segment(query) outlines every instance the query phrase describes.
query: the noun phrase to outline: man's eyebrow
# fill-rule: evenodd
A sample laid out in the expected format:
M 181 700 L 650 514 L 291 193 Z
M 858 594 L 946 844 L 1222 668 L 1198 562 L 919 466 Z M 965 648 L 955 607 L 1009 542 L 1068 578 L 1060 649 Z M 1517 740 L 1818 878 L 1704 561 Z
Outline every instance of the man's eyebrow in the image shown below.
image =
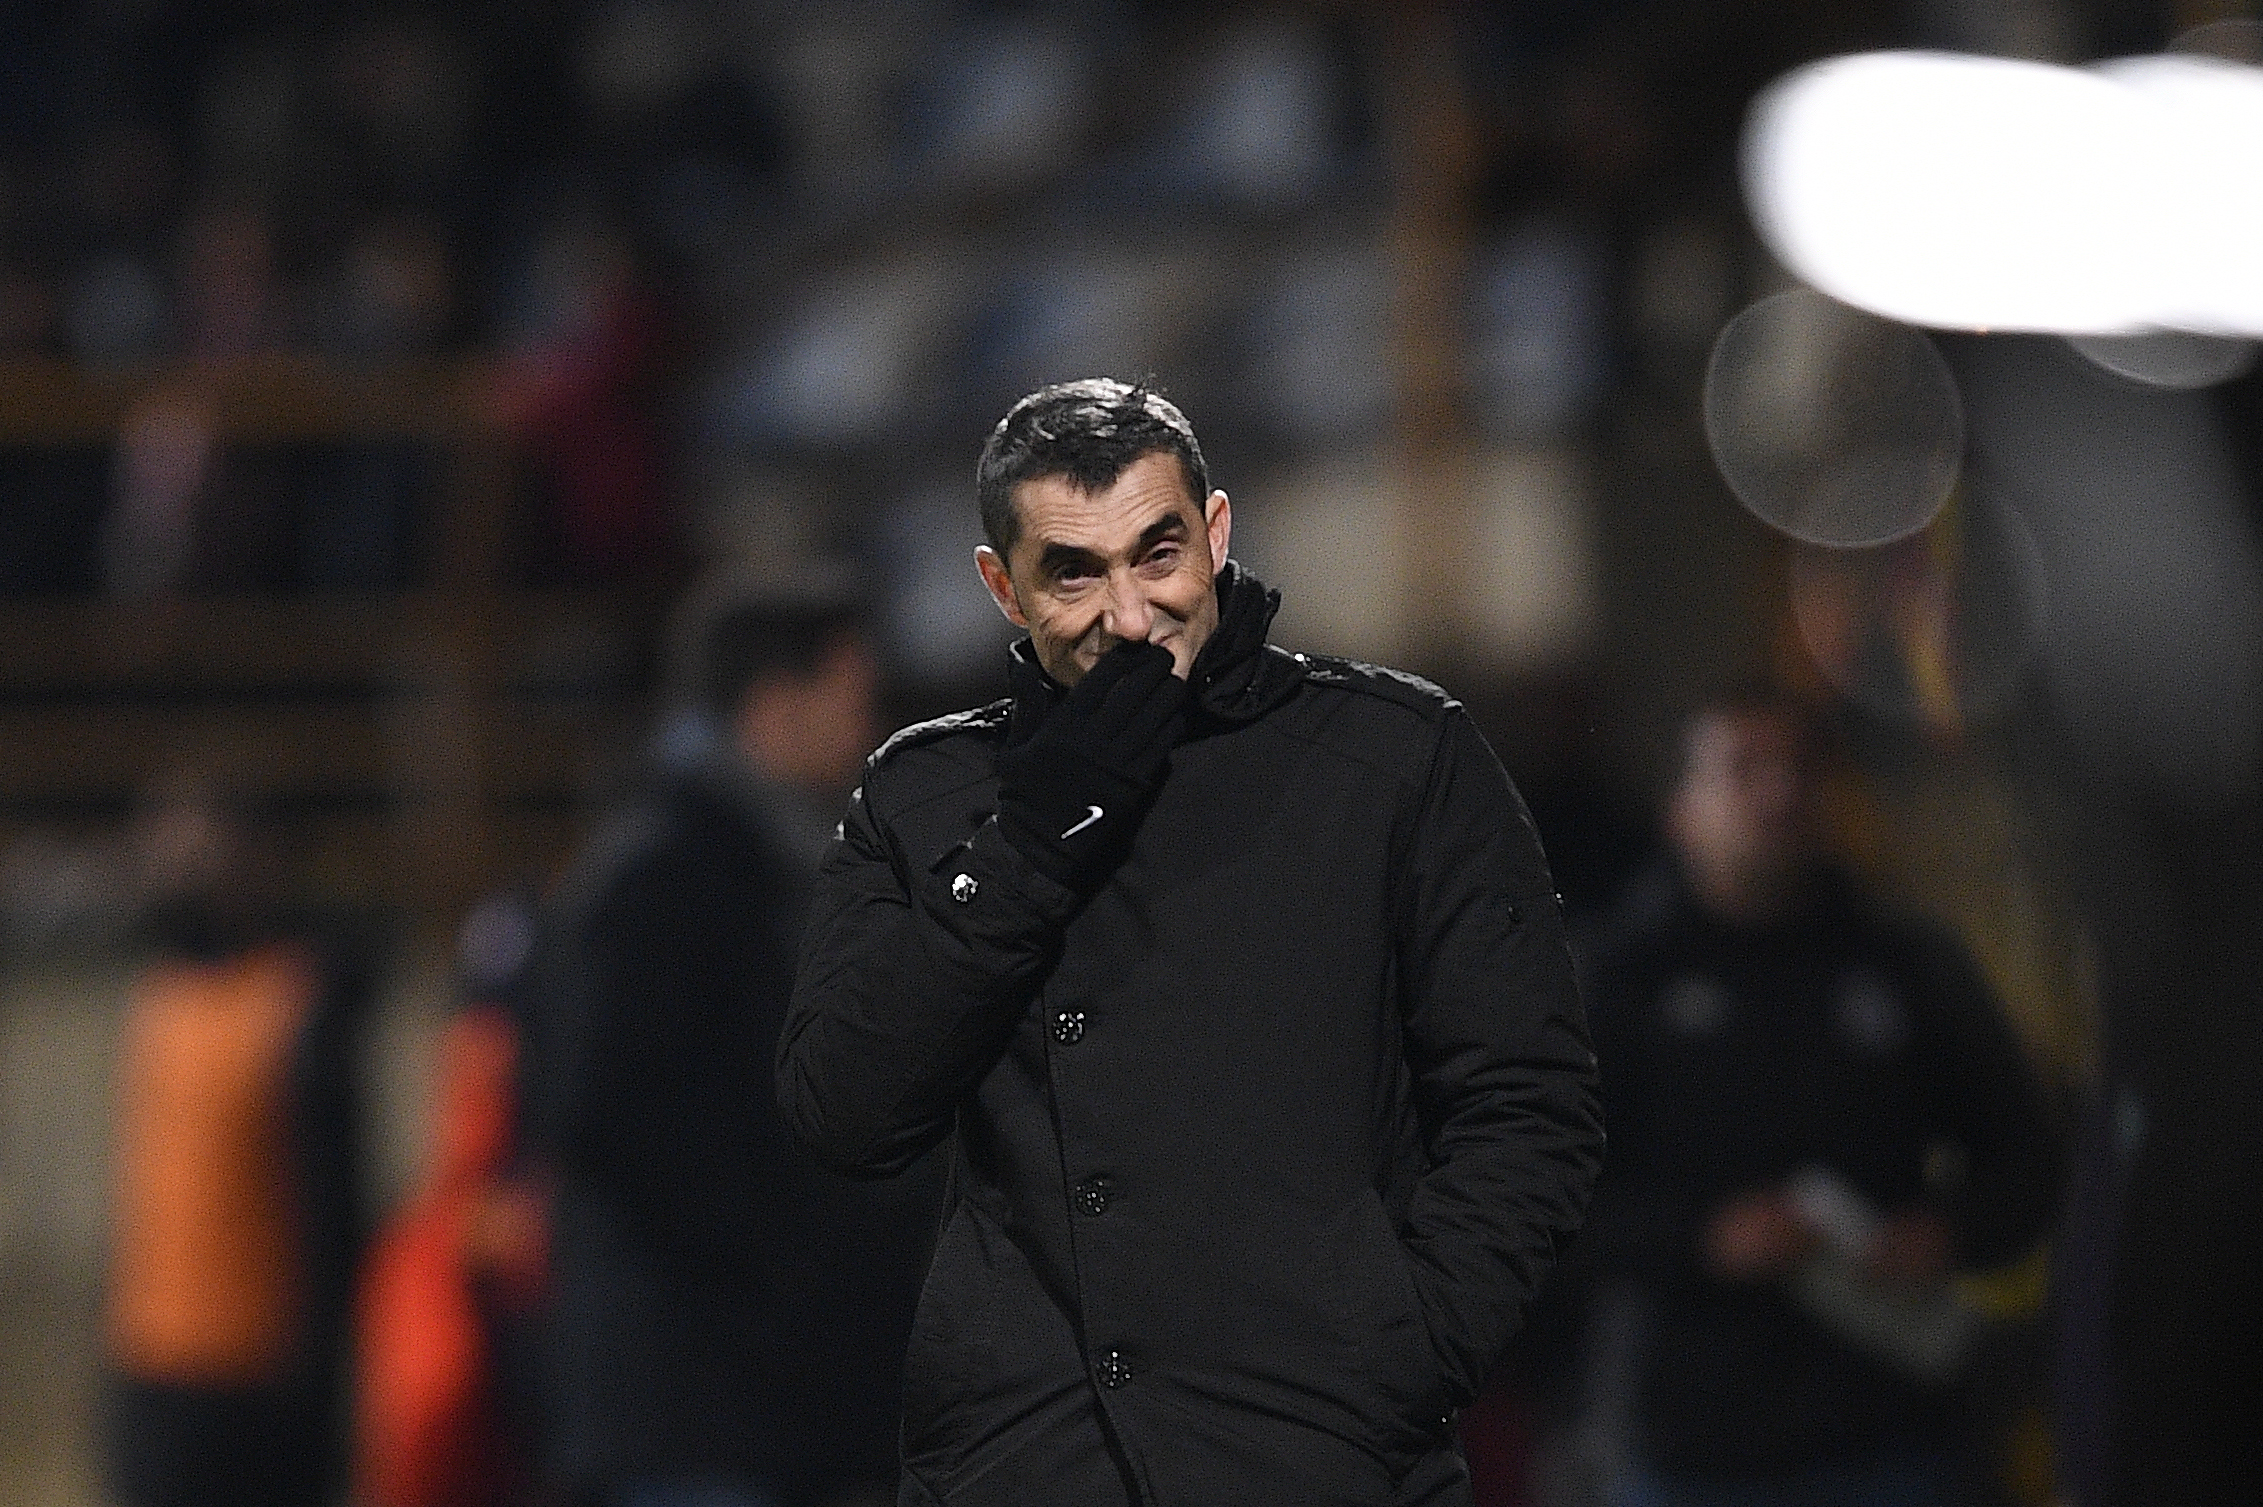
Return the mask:
M 1037 562 L 1039 573 L 1048 576 L 1058 575 L 1064 568 L 1097 563 L 1098 557 L 1088 549 L 1063 543 L 1054 542 L 1044 545 Z
M 1134 548 L 1135 555 L 1144 552 L 1156 544 L 1173 537 L 1185 537 L 1188 528 L 1183 517 L 1175 512 L 1159 519 L 1142 532 Z
M 1099 565 L 1104 563 L 1099 555 L 1089 548 L 1058 542 L 1049 542 L 1042 547 L 1037 562 L 1037 571 L 1048 577 L 1057 575 L 1069 567 Z M 1163 541 L 1187 536 L 1188 527 L 1183 517 L 1174 513 L 1160 518 L 1143 530 L 1133 545 L 1131 553 L 1136 558 Z

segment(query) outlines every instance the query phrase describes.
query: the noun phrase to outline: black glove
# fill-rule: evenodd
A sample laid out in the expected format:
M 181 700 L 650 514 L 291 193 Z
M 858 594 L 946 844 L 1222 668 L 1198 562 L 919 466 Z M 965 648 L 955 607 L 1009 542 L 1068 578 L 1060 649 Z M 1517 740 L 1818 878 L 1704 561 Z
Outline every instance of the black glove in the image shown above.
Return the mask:
M 1168 755 L 1184 731 L 1187 685 L 1172 673 L 1173 654 L 1151 643 L 1124 643 L 1104 654 L 1026 741 L 1004 749 L 996 761 L 1000 779 L 998 815 L 1001 833 L 1035 867 L 1068 888 L 1086 894 L 1098 889 L 1125 855 L 1142 816 L 1164 778 Z

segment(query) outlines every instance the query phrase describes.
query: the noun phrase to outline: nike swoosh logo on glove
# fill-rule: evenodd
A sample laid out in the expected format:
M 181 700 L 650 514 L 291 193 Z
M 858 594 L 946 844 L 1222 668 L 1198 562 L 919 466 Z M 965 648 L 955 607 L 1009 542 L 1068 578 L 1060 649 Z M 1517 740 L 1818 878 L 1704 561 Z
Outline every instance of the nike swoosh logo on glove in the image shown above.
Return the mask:
M 1073 836 L 1101 820 L 1104 814 L 1103 808 L 1098 805 L 1088 805 L 1088 815 L 1084 818 L 1060 834 L 1063 840 Z

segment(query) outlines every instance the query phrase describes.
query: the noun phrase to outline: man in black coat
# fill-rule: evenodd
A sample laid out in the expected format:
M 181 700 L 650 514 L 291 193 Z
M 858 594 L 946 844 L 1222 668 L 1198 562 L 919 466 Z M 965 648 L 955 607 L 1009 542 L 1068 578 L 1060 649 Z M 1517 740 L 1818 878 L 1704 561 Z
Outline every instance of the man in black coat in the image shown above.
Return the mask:
M 1577 1265 L 1610 1294 L 1612 1356 L 1591 1359 L 1628 1377 L 1633 1461 L 1616 1507 L 1792 1503 L 1940 1507 L 1963 1499 L 1949 1391 L 1968 1329 L 1943 1286 L 1952 1268 L 2004 1262 L 2033 1246 L 2053 1210 L 2059 1151 L 2041 1086 L 1964 948 L 1939 929 L 1888 914 L 1821 858 L 1815 730 L 1797 706 L 1762 694 L 1726 698 L 1692 718 L 1667 819 L 1672 855 L 1641 879 L 1580 952 L 1612 1120 L 1612 1156 L 1582 1237 Z
M 803 1140 L 843 1170 L 887 1176 L 956 1132 L 950 1207 L 915 1323 L 905 1384 L 903 1504 L 1299 1504 L 1455 1503 L 1470 1499 L 1452 1414 L 1475 1394 L 1581 1211 L 1602 1150 L 1593 1070 L 1552 881 L 1520 799 L 1460 705 L 1413 676 L 1267 646 L 1276 597 L 1226 560 L 1231 514 L 1181 413 L 1155 394 L 1103 379 L 1050 387 L 1018 403 L 993 433 L 979 465 L 983 580 L 1027 638 L 1013 649 L 1010 699 L 900 732 L 874 755 L 825 864 L 779 1056 L 780 1105 Z
M 674 726 L 643 794 L 592 842 L 552 904 L 530 1005 L 528 1110 L 534 1145 L 556 1179 L 545 1454 L 561 1483 L 597 1503 L 764 1507 L 871 1500 L 894 1489 L 896 1403 L 903 1351 L 940 1192 L 933 1179 L 874 1189 L 830 1173 L 793 1142 L 775 1108 L 770 1061 L 791 988 L 793 956 L 838 803 L 873 736 L 875 665 L 852 600 L 822 592 L 793 599 L 726 593 L 701 612 L 690 643 L 701 713 Z

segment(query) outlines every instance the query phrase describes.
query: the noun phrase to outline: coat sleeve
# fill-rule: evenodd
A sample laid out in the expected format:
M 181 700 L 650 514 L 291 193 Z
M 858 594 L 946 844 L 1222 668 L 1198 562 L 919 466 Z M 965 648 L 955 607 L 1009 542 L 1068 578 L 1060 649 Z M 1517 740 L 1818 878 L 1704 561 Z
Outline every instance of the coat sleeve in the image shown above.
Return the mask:
M 924 862 L 907 858 L 876 811 L 875 768 L 871 765 L 822 867 L 777 1058 L 778 1101 L 791 1129 L 825 1163 L 850 1175 L 891 1177 L 949 1134 L 957 1107 L 996 1063 L 1054 959 L 1063 929 L 1080 902 L 1073 893 L 1037 872 L 1003 839 L 993 818 L 967 840 Z
M 1639 1112 L 1656 1097 L 1648 1088 L 1656 1073 L 1636 1022 L 1639 1000 L 1624 961 L 1629 939 L 1621 928 L 1610 927 L 1574 939 L 1581 989 L 1614 1131 L 1609 1165 L 1598 1182 L 1570 1262 L 1581 1278 L 1630 1275 L 1656 1281 L 1697 1274 L 1702 1240 L 1710 1209 L 1707 1192 L 1688 1178 L 1653 1168 L 1643 1156 L 1656 1137 L 1645 1134 Z
M 1595 1059 L 1587 1036 L 1563 922 L 1533 824 L 1500 763 L 1458 707 L 1447 715 L 1403 864 L 1398 928 L 1405 1048 L 1430 1166 L 1413 1191 L 1402 1233 L 1448 1390 L 1458 1403 L 1474 1397 L 1563 1244 L 1579 1223 L 1602 1159 L 1603 1138 Z

